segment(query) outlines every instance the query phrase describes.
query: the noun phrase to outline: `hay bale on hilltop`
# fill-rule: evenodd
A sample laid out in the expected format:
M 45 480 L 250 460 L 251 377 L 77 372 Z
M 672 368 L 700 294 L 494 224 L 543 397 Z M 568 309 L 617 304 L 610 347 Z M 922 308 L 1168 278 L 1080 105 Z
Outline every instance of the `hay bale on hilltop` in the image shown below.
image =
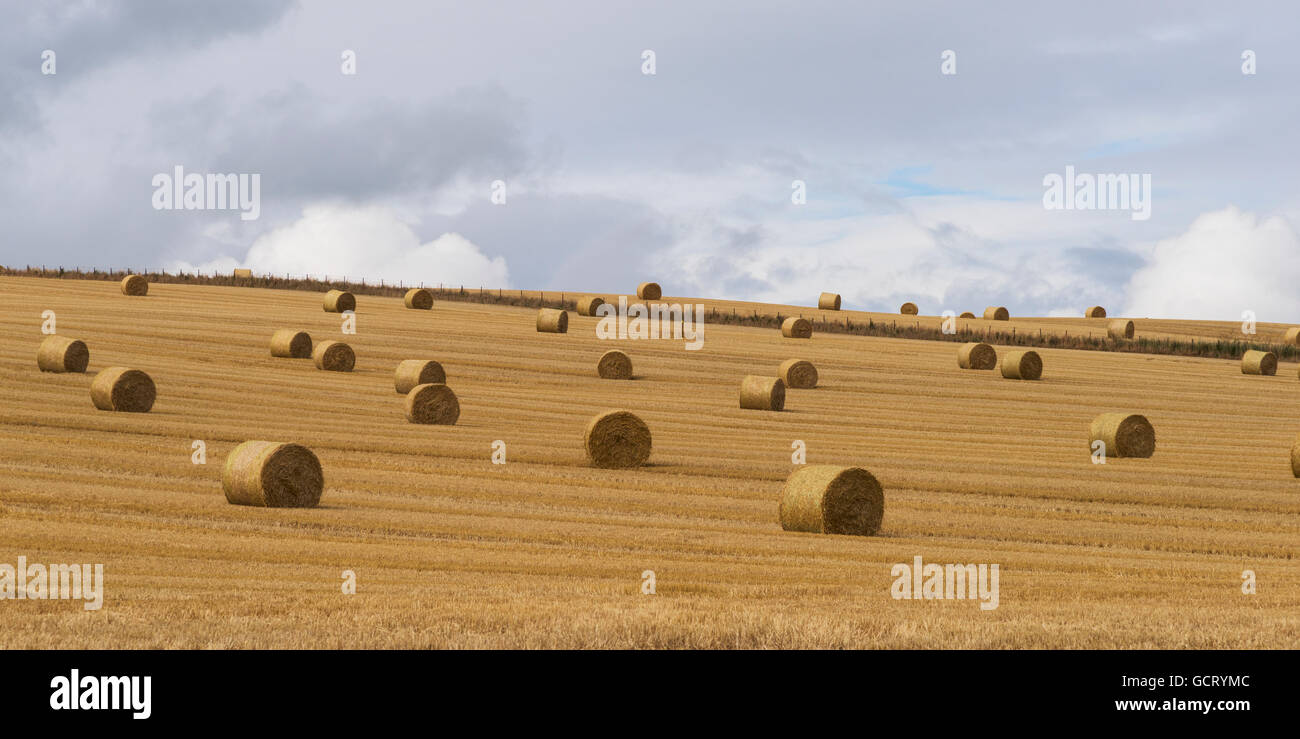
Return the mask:
M 538 313 L 536 321 L 536 329 L 538 332 L 561 333 L 566 333 L 568 326 L 568 316 L 567 311 L 555 309 L 541 308 Z
M 581 316 L 593 317 L 597 316 L 597 311 L 605 302 L 602 297 L 594 296 L 585 296 L 578 299 L 576 312 Z
M 783 410 L 786 392 L 785 382 L 780 377 L 767 377 L 750 375 L 743 378 L 740 388 L 740 408 L 745 409 L 779 411 Z
M 316 367 L 321 370 L 343 372 L 351 372 L 355 365 L 355 355 L 351 347 L 343 342 L 333 341 L 326 341 L 318 344 L 313 348 L 312 357 Z
M 405 411 L 408 422 L 419 424 L 454 425 L 459 418 L 460 408 L 457 397 L 447 385 L 439 383 L 417 385 L 406 394 Z
M 1277 360 L 1275 353 L 1255 350 L 1247 350 L 1242 357 L 1241 370 L 1243 374 L 1272 376 L 1276 374 Z
M 818 308 L 822 310 L 830 310 L 837 311 L 841 309 L 841 296 L 834 293 L 824 292 L 819 295 Z
M 151 409 L 156 399 L 156 387 L 150 376 L 142 371 L 118 366 L 107 368 L 98 373 L 92 381 L 90 390 L 92 402 L 97 409 L 111 411 L 144 413 Z
M 652 448 L 652 437 L 647 425 L 636 414 L 623 410 L 609 410 L 599 414 L 588 423 L 584 431 L 584 446 L 588 460 L 593 467 L 611 469 L 640 467 L 648 461 Z
M 983 316 L 986 320 L 990 320 L 1005 321 L 1009 320 L 1009 312 L 1005 307 L 997 306 L 990 306 L 985 309 Z
M 1135 325 L 1133 321 L 1125 319 L 1114 319 L 1108 325 L 1108 336 L 1115 340 L 1129 340 L 1135 337 Z
M 994 348 L 986 343 L 972 342 L 963 344 L 959 349 L 957 355 L 959 367 L 963 369 L 984 370 L 991 370 L 997 367 L 997 354 Z
M 395 391 L 400 394 L 407 394 L 418 385 L 429 384 L 446 384 L 446 375 L 444 369 L 439 362 L 432 360 L 409 359 L 401 361 L 395 371 Z
M 975 314 L 969 311 L 965 311 L 960 314 L 959 318 L 968 319 L 972 319 L 976 318 Z
M 632 379 L 632 362 L 626 353 L 618 350 L 609 350 L 599 358 L 597 368 L 599 377 L 606 379 Z
M 788 359 L 780 365 L 779 376 L 787 388 L 802 389 L 808 389 L 815 388 L 818 383 L 819 375 L 815 366 L 809 361 L 797 359 Z
M 66 373 L 81 373 L 86 370 L 89 360 L 88 348 L 83 341 L 71 339 L 56 335 L 50 335 L 44 339 L 38 347 L 37 358 L 38 367 L 43 372 Z
M 1300 327 L 1291 327 L 1284 333 L 1283 343 L 1293 345 L 1300 345 Z
M 120 287 L 122 294 L 129 296 L 146 296 L 149 288 L 149 283 L 144 277 L 132 274 L 125 277 L 121 282 Z
M 1155 450 L 1155 431 L 1145 416 L 1136 414 L 1114 413 L 1104 413 L 1097 416 L 1090 425 L 1089 434 L 1090 449 L 1093 442 L 1100 440 L 1104 443 L 1106 457 L 1123 457 L 1150 458 Z
M 252 279 L 252 270 L 247 268 L 234 268 L 232 274 L 233 278 L 238 279 Z
M 1037 352 L 1030 350 L 1008 352 L 1004 357 L 1001 363 L 1001 373 L 1004 378 L 1028 380 L 1037 380 L 1041 378 L 1042 370 L 1042 361 Z
M 356 305 L 355 297 L 349 292 L 339 290 L 335 289 L 331 289 L 325 294 L 323 302 L 323 308 L 325 312 L 340 313 L 347 311 L 355 311 Z
M 404 304 L 406 308 L 420 310 L 431 310 L 433 306 L 433 295 L 430 290 L 422 288 L 412 288 L 405 293 L 404 298 Z
M 292 329 L 279 329 L 274 332 L 270 341 L 270 352 L 272 357 L 291 358 L 311 358 L 313 351 L 313 342 L 308 332 Z
M 323 490 L 323 472 L 319 461 L 312 451 L 298 444 L 256 440 L 242 442 L 228 455 L 222 473 L 222 488 L 229 504 L 267 507 L 315 507 L 319 503 Z
M 1085 318 L 1106 318 L 1107 316 L 1106 310 L 1100 306 L 1092 306 L 1086 309 L 1085 314 Z
M 807 319 L 800 317 L 789 317 L 784 320 L 781 327 L 782 335 L 787 338 L 809 339 L 812 334 L 812 323 Z
M 900 314 L 905 315 L 919 315 L 919 308 L 914 302 L 904 302 L 900 308 Z
M 638 285 L 636 293 L 638 298 L 645 300 L 659 300 L 662 296 L 662 291 L 660 285 L 654 282 L 643 282 Z
M 830 465 L 804 465 L 791 474 L 783 487 L 778 514 L 782 530 L 815 533 L 870 536 L 878 533 L 883 520 L 884 508 L 883 489 L 878 480 L 868 471 L 859 467 L 842 467 Z

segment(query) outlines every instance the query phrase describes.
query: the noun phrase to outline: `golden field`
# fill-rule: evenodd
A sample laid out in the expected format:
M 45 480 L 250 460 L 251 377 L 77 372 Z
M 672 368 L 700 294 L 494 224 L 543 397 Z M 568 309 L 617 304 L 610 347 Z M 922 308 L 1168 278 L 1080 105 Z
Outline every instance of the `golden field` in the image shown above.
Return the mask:
M 1276 377 L 1244 376 L 1232 360 L 1043 349 L 1044 379 L 1025 383 L 956 368 L 956 344 L 827 334 L 791 341 L 775 330 L 707 325 L 703 350 L 686 352 L 680 341 L 599 341 L 593 319 L 570 314 L 569 334 L 538 334 L 532 309 L 438 301 L 432 311 L 406 310 L 400 299 L 358 296 L 356 336 L 340 335 L 340 316 L 323 312 L 318 293 L 156 283 L 144 298 L 125 298 L 113 282 L 0 277 L 9 310 L 0 337 L 0 562 L 104 563 L 104 608 L 86 612 L 78 601 L 0 601 L 0 648 L 702 647 L 707 648 L 1271 648 L 1300 646 L 1300 482 L 1291 475 L 1288 452 L 1300 429 L 1297 365 L 1283 362 Z M 808 463 L 866 466 L 886 488 L 885 524 L 875 538 L 782 532 L 775 515 L 794 440 L 806 441 Z M 297 441 L 316 451 L 326 472 L 326 491 L 319 509 L 264 509 L 227 505 L 219 482 L 225 453 L 246 439 Z M 1000 607 L 984 612 L 976 601 L 894 600 L 890 568 L 919 555 L 927 562 L 1000 564 Z M 587 468 L 581 445 L 585 422 L 606 407 L 631 409 L 649 424 L 655 443 L 649 466 L 628 472 Z M 462 405 L 455 427 L 407 424 L 392 370 L 408 357 L 440 360 Z M 1105 410 L 1144 413 L 1157 429 L 1155 456 L 1090 463 L 1088 422 Z M 817 364 L 821 386 L 789 392 L 783 413 L 740 410 L 736 398 L 742 375 L 769 374 L 794 355 Z M 158 385 L 158 401 L 148 415 L 96 411 L 87 390 L 94 372 L 114 364 L 145 370 Z M 273 359 L 266 344 L 277 327 L 351 343 L 359 360 L 351 374 L 317 371 L 309 360 Z M 44 374 L 35 366 L 43 310 L 56 311 L 59 334 L 88 342 L 92 360 L 87 374 Z M 1139 320 L 1138 333 L 1215 337 L 1239 324 Z M 597 379 L 596 359 L 615 345 L 633 357 L 635 381 Z M 1105 323 L 1080 319 L 1015 319 L 1054 331 Z M 207 465 L 191 464 L 192 441 L 206 441 Z M 490 463 L 493 440 L 506 442 L 508 464 Z M 1258 595 L 1241 594 L 1242 571 L 1258 577 Z M 357 594 L 340 592 L 343 570 L 356 572 Z M 640 592 L 644 570 L 654 570 L 657 593 Z

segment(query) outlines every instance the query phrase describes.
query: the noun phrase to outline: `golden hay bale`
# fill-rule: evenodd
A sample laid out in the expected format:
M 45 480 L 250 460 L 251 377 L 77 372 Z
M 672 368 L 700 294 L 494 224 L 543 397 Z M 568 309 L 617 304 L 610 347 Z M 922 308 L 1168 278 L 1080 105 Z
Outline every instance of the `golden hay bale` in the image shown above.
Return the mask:
M 56 335 L 50 335 L 42 341 L 38 348 L 37 361 L 39 369 L 44 372 L 63 373 L 67 372 L 78 373 L 84 372 L 88 366 L 89 354 L 86 344 L 79 340 L 75 340 Z
M 1290 456 L 1291 462 L 1291 467 L 1293 472 L 1293 476 L 1300 478 L 1300 436 L 1298 436 L 1292 447 Z
M 406 394 L 418 385 L 438 383 L 445 384 L 446 376 L 444 369 L 439 362 L 431 360 L 410 359 L 401 361 L 395 370 L 395 389 L 397 393 Z
M 606 379 L 632 379 L 632 363 L 627 354 L 618 350 L 609 350 L 600 357 L 597 368 L 599 377 Z
M 824 292 L 819 295 L 818 308 L 824 310 L 831 310 L 838 311 L 841 307 L 841 296 L 834 293 Z
M 638 285 L 636 293 L 638 298 L 645 300 L 659 300 L 662 296 L 662 291 L 659 283 L 649 282 L 643 282 Z
M 429 310 L 433 308 L 433 296 L 430 290 L 422 288 L 414 288 L 407 291 L 404 296 L 404 304 L 408 309 Z
M 355 355 L 350 346 L 342 342 L 334 341 L 326 341 L 315 345 L 312 355 L 315 365 L 318 369 L 330 371 L 347 372 L 352 371 L 355 365 Z
M 787 388 L 806 389 L 815 388 L 819 379 L 818 371 L 811 362 L 797 359 L 788 359 L 780 365 L 779 375 Z
M 233 277 L 238 279 L 243 278 L 252 278 L 252 270 L 244 268 L 234 268 L 233 271 Z
M 985 343 L 974 342 L 962 344 L 958 351 L 958 364 L 961 369 L 990 370 L 995 369 L 997 365 L 997 353 L 991 345 Z
M 440 383 L 430 383 L 416 386 L 407 393 L 405 404 L 406 418 L 412 423 L 422 424 L 453 425 L 459 419 L 460 407 L 457 397 L 447 385 Z
M 804 465 L 791 474 L 784 485 L 779 506 L 779 519 L 783 530 L 816 533 L 873 536 L 879 531 L 884 515 L 884 493 L 879 481 L 868 471 L 859 467 L 842 467 L 830 465 Z
M 536 327 L 537 332 L 563 333 L 567 333 L 568 323 L 568 316 L 567 311 L 555 309 L 540 308 L 537 316 Z
M 743 378 L 740 388 L 740 407 L 744 409 L 782 411 L 784 406 L 786 390 L 785 382 L 780 377 L 767 377 L 750 375 Z
M 812 333 L 812 323 L 807 319 L 799 317 L 789 317 L 783 321 L 781 329 L 783 337 L 792 338 L 807 339 L 811 337 Z
M 1300 345 L 1300 327 L 1292 327 L 1287 330 L 1284 336 L 1283 343 L 1294 345 Z
M 984 312 L 983 317 L 988 320 L 995 320 L 1004 321 L 1009 320 L 1009 312 L 1005 307 L 995 306 L 988 306 Z
M 647 462 L 652 448 L 651 434 L 646 424 L 633 413 L 622 410 L 608 410 L 600 413 L 588 423 L 584 431 L 584 445 L 588 460 L 593 467 L 609 469 L 639 467 Z
M 318 459 L 312 451 L 298 444 L 264 441 L 245 441 L 237 446 L 227 457 L 222 474 L 222 487 L 229 504 L 269 507 L 315 507 L 319 503 L 323 490 L 323 472 Z
M 965 319 L 973 319 L 976 317 L 974 313 L 969 311 L 964 311 L 966 312 L 961 313 L 959 317 Z
M 124 295 L 131 296 L 144 296 L 148 294 L 149 283 L 144 277 L 137 275 L 129 275 L 121 281 L 121 291 Z
M 151 409 L 156 399 L 156 387 L 151 378 L 143 371 L 122 367 L 109 367 L 98 373 L 93 380 L 90 388 L 92 401 L 95 407 L 101 410 L 144 413 Z
M 305 331 L 290 329 L 279 329 L 273 333 L 270 343 L 270 352 L 273 357 L 296 358 L 312 358 L 313 343 L 309 334 Z
M 597 309 L 605 303 L 603 298 L 595 296 L 584 296 L 577 301 L 577 311 L 578 315 L 583 316 L 593 317 L 597 315 Z
M 1130 339 L 1134 338 L 1135 326 L 1133 321 L 1125 319 L 1117 319 L 1111 321 L 1108 325 L 1108 336 L 1114 340 Z
M 1042 372 L 1042 362 L 1040 357 L 1034 350 L 1008 352 L 1004 357 L 1001 363 L 1001 373 L 1004 378 L 1030 380 L 1040 379 Z
M 1122 457 L 1151 458 L 1155 448 L 1155 432 L 1148 420 L 1143 415 L 1119 413 L 1104 413 L 1097 416 L 1090 425 L 1089 436 L 1090 449 L 1093 442 L 1099 440 L 1103 441 L 1107 457 Z
M 1277 367 L 1277 356 L 1271 352 L 1248 350 L 1243 354 L 1241 369 L 1243 374 L 1262 375 L 1275 375 Z
M 919 315 L 919 309 L 915 303 L 909 302 L 905 302 L 900 308 L 900 314 L 907 315 Z
M 355 297 L 349 292 L 332 289 L 325 294 L 323 304 L 323 308 L 325 312 L 341 313 L 345 311 L 355 311 L 356 305 Z
M 1085 318 L 1106 318 L 1107 316 L 1106 310 L 1100 306 L 1092 306 L 1086 309 L 1085 314 Z

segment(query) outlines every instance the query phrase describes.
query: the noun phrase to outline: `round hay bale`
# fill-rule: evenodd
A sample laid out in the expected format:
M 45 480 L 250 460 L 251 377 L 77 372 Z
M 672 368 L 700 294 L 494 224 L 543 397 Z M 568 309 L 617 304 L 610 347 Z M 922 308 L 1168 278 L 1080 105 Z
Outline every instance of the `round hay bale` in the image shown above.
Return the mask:
M 75 340 L 56 335 L 50 335 L 44 339 L 38 347 L 37 360 L 39 369 L 44 372 L 66 373 L 64 372 L 81 373 L 86 370 L 89 360 L 89 353 L 86 344 L 79 340 Z
M 1300 327 L 1294 327 L 1287 329 L 1284 336 L 1283 343 L 1294 345 L 1300 345 Z
M 783 337 L 792 338 L 807 339 L 811 337 L 812 333 L 812 323 L 807 319 L 799 317 L 789 317 L 784 320 L 781 329 Z
M 608 410 L 600 413 L 587 424 L 584 431 L 584 446 L 589 463 L 594 467 L 607 469 L 630 468 L 643 466 L 649 458 L 652 447 L 652 440 L 649 428 L 638 416 L 626 410 Z
M 778 377 L 767 377 L 750 375 L 743 378 L 740 388 L 740 408 L 745 409 L 779 411 L 783 410 L 785 400 L 786 388 L 784 381 Z
M 417 385 L 407 393 L 405 404 L 406 417 L 409 422 L 419 424 L 454 425 L 459 418 L 460 408 L 457 397 L 447 385 L 439 383 Z
M 975 313 L 968 311 L 966 311 L 961 313 L 959 317 L 965 319 L 972 319 L 976 318 Z
M 605 303 L 603 298 L 595 296 L 584 296 L 577 301 L 577 311 L 578 315 L 583 316 L 593 317 L 597 315 L 597 309 Z
M 1106 457 L 1150 458 L 1155 450 L 1155 432 L 1148 420 L 1143 415 L 1119 413 L 1104 413 L 1097 416 L 1091 423 L 1089 433 L 1089 446 L 1098 439 L 1104 442 Z
M 156 399 L 156 387 L 149 375 L 142 371 L 123 367 L 109 367 L 98 373 L 93 380 L 90 388 L 92 401 L 95 407 L 101 410 L 144 413 L 151 409 Z
M 426 310 L 431 310 L 433 306 L 433 295 L 431 291 L 423 288 L 414 288 L 407 291 L 404 296 L 404 301 L 405 307 L 409 309 Z
M 439 362 L 431 360 L 410 359 L 401 361 L 395 370 L 395 391 L 400 394 L 407 394 L 418 385 L 429 384 L 446 384 L 446 375 L 444 369 Z
M 344 372 L 351 372 L 355 365 L 355 355 L 350 346 L 342 342 L 334 341 L 326 341 L 318 344 L 313 348 L 312 357 L 316 367 L 322 370 Z
M 818 308 L 824 310 L 829 310 L 838 311 L 841 307 L 841 296 L 834 293 L 824 292 L 819 295 Z
M 830 465 L 804 465 L 791 474 L 784 485 L 779 506 L 779 519 L 783 530 L 816 533 L 870 536 L 879 532 L 884 513 L 884 493 L 879 481 L 868 471 L 859 467 L 842 467 Z
M 121 291 L 124 295 L 131 296 L 144 296 L 148 294 L 149 283 L 144 277 L 137 275 L 128 275 L 121 281 Z
M 1108 334 L 1110 338 L 1117 340 L 1128 340 L 1133 338 L 1135 334 L 1135 326 L 1133 321 L 1125 319 L 1117 319 L 1111 321 L 1108 325 Z
M 568 316 L 567 311 L 555 309 L 540 308 L 537 316 L 536 327 L 537 332 L 562 333 L 566 333 L 568 326 Z
M 268 507 L 315 507 L 319 503 L 323 490 L 323 472 L 317 456 L 306 447 L 297 444 L 255 440 L 241 443 L 227 456 L 222 475 L 222 487 L 229 504 Z
M 1031 350 L 1007 352 L 1001 363 L 1001 373 L 1004 378 L 1030 380 L 1040 379 L 1042 374 L 1042 361 L 1037 352 Z
M 1275 376 L 1277 366 L 1277 356 L 1271 352 L 1267 352 L 1255 350 L 1248 350 L 1243 354 L 1241 368 L 1243 374 Z
M 325 294 L 323 304 L 324 312 L 340 313 L 351 310 L 355 312 L 356 304 L 355 297 L 349 292 L 332 289 Z
M 599 377 L 606 379 L 632 379 L 632 363 L 627 354 L 618 350 L 609 350 L 600 357 L 597 368 Z
M 659 300 L 662 296 L 662 291 L 660 285 L 654 282 L 643 282 L 638 285 L 636 293 L 638 298 L 645 300 Z
M 234 268 L 232 274 L 233 278 L 240 279 L 252 279 L 252 270 L 248 268 Z
M 990 306 L 985 309 L 983 317 L 988 320 L 994 320 L 1005 321 L 1009 320 L 1009 312 L 1005 307 L 995 306 Z
M 1085 314 L 1085 318 L 1106 318 L 1107 316 L 1106 310 L 1100 306 L 1092 306 L 1086 309 Z
M 991 345 L 985 343 L 974 342 L 962 344 L 958 351 L 958 366 L 963 369 L 984 370 L 994 370 L 997 365 L 997 353 Z
M 270 343 L 270 352 L 272 357 L 295 358 L 311 358 L 313 349 L 313 343 L 309 334 L 305 331 L 290 329 L 279 329 L 273 333 Z
M 1292 472 L 1294 477 L 1300 478 L 1300 436 L 1298 436 L 1291 449 L 1290 455 Z
M 919 315 L 919 309 L 915 303 L 909 302 L 905 302 L 900 308 L 900 314 L 905 315 Z
M 798 359 L 788 359 L 780 365 L 779 375 L 787 388 L 804 389 L 816 388 L 819 378 L 818 371 L 811 362 Z

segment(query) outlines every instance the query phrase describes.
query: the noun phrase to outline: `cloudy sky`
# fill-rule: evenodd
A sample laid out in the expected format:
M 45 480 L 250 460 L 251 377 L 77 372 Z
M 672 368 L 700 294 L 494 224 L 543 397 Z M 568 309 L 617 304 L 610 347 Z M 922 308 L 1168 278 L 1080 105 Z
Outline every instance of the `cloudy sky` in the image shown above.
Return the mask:
M 642 279 L 658 279 L 667 294 L 810 303 L 822 289 L 843 293 L 845 307 L 890 310 L 911 299 L 927 314 L 1004 304 L 1015 314 L 1077 314 L 1093 303 L 1125 315 L 1237 319 L 1248 309 L 1264 321 L 1300 322 L 1300 208 L 1297 7 L 1294 2 L 1062 3 L 654 0 L 277 2 L 40 2 L 0 0 L 0 264 L 217 270 L 246 265 L 258 271 L 558 290 L 628 291 Z M 1150 218 L 1134 219 L 1132 210 L 1047 210 L 1044 179 L 1069 167 L 1079 173 L 1150 175 Z M 189 172 L 258 174 L 260 217 L 245 221 L 238 210 L 155 209 L 155 174 Z M 794 180 L 805 182 L 806 204 L 792 202 Z M 355 53 L 355 74 L 344 74 L 344 50 Z M 1245 51 L 1252 51 L 1256 74 L 1243 74 Z M 947 50 L 955 53 L 955 74 L 943 74 Z M 646 74 L 645 50 L 654 51 L 654 75 Z

